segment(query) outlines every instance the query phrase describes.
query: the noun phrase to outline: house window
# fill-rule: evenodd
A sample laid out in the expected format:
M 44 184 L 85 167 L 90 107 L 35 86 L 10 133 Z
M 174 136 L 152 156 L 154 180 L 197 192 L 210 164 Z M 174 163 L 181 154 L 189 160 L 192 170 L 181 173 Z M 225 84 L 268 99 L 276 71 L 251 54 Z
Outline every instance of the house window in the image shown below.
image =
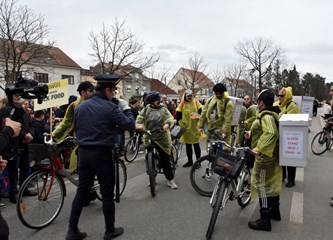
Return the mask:
M 68 79 L 68 84 L 70 85 L 74 85 L 74 76 L 70 75 L 63 75 L 62 74 L 61 79 Z
M 46 73 L 38 73 L 34 72 L 34 79 L 41 83 L 48 83 L 48 74 Z
M 127 85 L 126 88 L 127 92 L 131 92 L 132 90 L 132 86 L 131 85 Z
M 182 85 L 181 84 L 181 80 L 178 80 L 178 86 Z

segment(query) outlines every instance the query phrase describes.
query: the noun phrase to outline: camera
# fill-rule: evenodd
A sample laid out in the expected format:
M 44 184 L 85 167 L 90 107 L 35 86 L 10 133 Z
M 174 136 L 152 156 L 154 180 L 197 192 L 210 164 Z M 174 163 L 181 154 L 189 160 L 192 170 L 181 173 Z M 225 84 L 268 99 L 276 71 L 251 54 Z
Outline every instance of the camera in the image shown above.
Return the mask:
M 38 104 L 41 104 L 46 97 L 48 93 L 48 86 L 45 84 L 39 84 L 38 81 L 34 80 L 24 79 L 24 78 L 20 76 L 18 78 L 16 83 L 7 83 L 5 88 L 5 92 L 7 96 L 8 96 L 19 93 L 20 94 L 22 98 L 29 99 L 36 99 L 38 100 Z

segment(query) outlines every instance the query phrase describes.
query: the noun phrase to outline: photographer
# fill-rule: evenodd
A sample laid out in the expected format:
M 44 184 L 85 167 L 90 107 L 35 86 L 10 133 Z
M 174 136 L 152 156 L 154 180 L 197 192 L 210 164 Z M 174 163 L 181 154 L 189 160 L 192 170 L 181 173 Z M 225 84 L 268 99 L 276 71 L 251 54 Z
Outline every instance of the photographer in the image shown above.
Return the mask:
M 4 119 L 4 126 L 1 132 L 0 133 L 0 153 L 2 153 L 4 149 L 8 146 L 10 142 L 12 137 L 14 137 L 18 136 L 18 135 L 21 130 L 21 124 L 13 121 L 8 118 Z M 0 239 L 3 240 L 8 240 L 9 232 L 8 224 L 7 223 L 3 217 L 0 210 Z M 7 164 L 7 161 L 2 158 L 2 156 L 0 156 L 0 175 L 5 168 Z

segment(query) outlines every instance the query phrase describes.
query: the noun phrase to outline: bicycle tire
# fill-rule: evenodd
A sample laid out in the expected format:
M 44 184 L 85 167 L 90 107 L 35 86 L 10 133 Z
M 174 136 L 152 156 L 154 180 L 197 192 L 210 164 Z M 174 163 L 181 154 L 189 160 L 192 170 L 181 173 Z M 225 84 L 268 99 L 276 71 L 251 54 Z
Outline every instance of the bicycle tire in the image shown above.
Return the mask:
M 64 169 L 69 169 L 70 161 L 72 152 L 74 148 L 74 146 L 67 145 L 63 145 L 57 149 L 57 156 L 60 160 L 64 166 L 66 168 Z
M 203 196 L 210 197 L 212 194 L 216 183 L 217 183 L 219 176 L 212 171 L 211 166 L 211 162 L 210 157 L 209 155 L 205 155 L 198 159 L 193 165 L 190 171 L 190 178 L 191 184 L 195 191 L 199 193 L 199 194 Z
M 311 149 L 314 155 L 320 155 L 324 153 L 327 149 L 329 145 L 328 140 L 326 137 L 325 139 L 326 131 L 322 131 L 316 134 L 312 141 L 311 145 Z
M 217 198 L 216 199 L 213 204 L 212 207 L 213 208 L 212 213 L 208 227 L 206 234 L 206 239 L 211 239 L 212 234 L 214 229 L 219 212 L 223 210 L 223 206 L 222 203 L 225 190 L 227 185 L 225 180 L 221 180 L 221 182 L 216 193 L 216 196 L 212 196 Z
M 127 169 L 125 163 L 121 160 L 119 160 L 119 196 L 121 196 L 125 189 L 127 182 Z M 94 182 L 93 191 L 95 191 L 96 198 L 101 201 L 102 201 L 102 196 L 100 190 L 100 188 L 97 177 L 95 176 Z M 114 189 L 114 195 L 116 190 L 117 189 Z
M 244 208 L 250 203 L 251 199 L 251 193 L 250 189 L 251 179 L 251 175 L 249 170 L 243 170 L 243 171 L 240 176 L 240 178 L 238 184 L 240 184 L 240 194 L 241 195 L 237 196 L 237 201 L 240 207 Z
M 179 159 L 178 155 L 178 151 L 176 147 L 173 145 L 172 144 L 171 156 L 175 167 L 176 167 Z
M 152 152 L 148 152 L 147 155 L 147 168 L 149 179 L 149 184 L 150 190 L 152 197 L 155 197 L 156 179 L 156 171 L 154 163 L 155 159 L 154 161 L 153 153 Z
M 25 180 L 20 189 L 18 193 L 17 200 L 16 208 L 18 216 L 21 222 L 27 227 L 33 229 L 41 229 L 48 226 L 56 219 L 60 212 L 62 208 L 64 201 L 65 191 L 63 183 L 60 179 L 61 176 L 55 175 L 52 183 L 50 182 L 52 172 L 48 170 L 40 170 L 33 173 Z M 30 187 L 30 191 L 33 185 L 33 189 L 38 193 L 36 196 L 24 196 L 24 192 Z M 47 193 L 47 199 L 44 198 L 46 193 Z M 49 189 L 51 183 L 51 189 Z
M 171 151 L 176 151 L 176 152 L 175 154 L 171 154 L 170 156 L 170 160 L 171 168 L 174 175 L 177 167 L 178 158 L 177 160 L 177 151 L 178 150 L 174 149 Z M 176 160 L 175 158 L 176 155 Z
M 139 151 L 139 137 L 135 136 L 133 136 L 127 143 L 125 146 L 124 157 L 124 159 L 128 162 L 133 162 L 137 156 Z

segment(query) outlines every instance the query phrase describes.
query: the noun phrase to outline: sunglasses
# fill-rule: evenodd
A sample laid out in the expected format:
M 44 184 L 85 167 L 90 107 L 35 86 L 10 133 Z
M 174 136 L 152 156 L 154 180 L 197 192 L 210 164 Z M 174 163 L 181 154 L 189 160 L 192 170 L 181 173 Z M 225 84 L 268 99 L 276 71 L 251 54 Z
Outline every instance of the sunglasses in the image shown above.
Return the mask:
M 278 95 L 278 97 L 284 97 L 286 95 Z

